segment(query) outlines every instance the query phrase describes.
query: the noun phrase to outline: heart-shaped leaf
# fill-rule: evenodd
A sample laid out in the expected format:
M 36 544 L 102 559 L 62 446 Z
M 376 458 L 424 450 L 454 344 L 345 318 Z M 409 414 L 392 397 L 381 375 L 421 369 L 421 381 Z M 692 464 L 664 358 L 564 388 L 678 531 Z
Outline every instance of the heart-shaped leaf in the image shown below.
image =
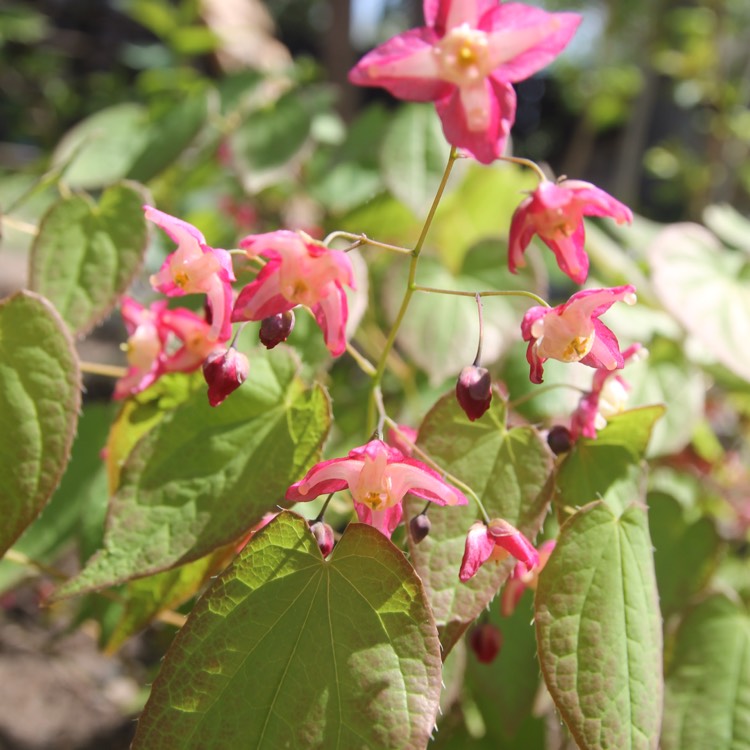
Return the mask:
M 58 596 L 67 596 L 155 573 L 197 559 L 241 536 L 276 504 L 283 503 L 287 486 L 300 477 L 318 456 L 330 422 L 330 407 L 326 392 L 318 386 L 306 392 L 295 375 L 296 363 L 290 354 L 279 350 L 265 355 L 259 353 L 252 359 L 249 379 L 225 407 L 211 408 L 203 392 L 196 393 L 147 432 L 129 455 L 121 472 L 119 487 L 110 504 L 103 549 L 89 561 L 84 571 L 57 591 Z
M 663 304 L 682 324 L 719 362 L 744 379 L 750 380 L 750 348 L 746 345 L 750 337 L 750 259 L 744 252 L 725 249 L 710 232 L 697 224 L 675 224 L 661 231 L 650 247 L 649 258 L 652 267 L 654 288 Z
M 361 524 L 350 524 L 329 560 L 323 560 L 304 519 L 284 512 L 254 537 L 196 606 L 169 651 L 139 724 L 133 750 L 257 748 L 377 748 L 424 749 L 433 729 L 439 701 L 441 665 L 438 637 L 420 580 L 401 553 L 380 532 Z
M 4 554 L 47 503 L 58 483 L 67 464 L 76 428 L 80 403 L 80 378 L 74 346 L 64 322 L 46 299 L 30 292 L 20 292 L 0 302 L 0 515 L 0 555 Z
M 602 501 L 584 507 L 564 524 L 554 551 L 540 575 L 535 603 L 537 639 L 543 675 L 559 712 L 582 750 L 612 748 L 654 749 L 658 746 L 662 704 L 662 633 L 651 546 L 645 509 L 634 503 L 618 519 Z
M 543 522 L 551 492 L 552 455 L 540 435 L 531 427 L 506 428 L 504 404 L 496 396 L 490 409 L 481 419 L 471 423 L 456 402 L 455 395 L 451 393 L 440 399 L 426 417 L 419 430 L 419 447 L 443 468 L 470 486 L 479 496 L 490 516 L 504 518 L 533 540 Z M 410 539 L 410 551 L 414 565 L 423 581 L 440 631 L 445 655 L 468 626 L 495 595 L 513 567 L 514 561 L 486 564 L 466 583 L 460 582 L 458 576 L 468 529 L 479 517 L 479 511 L 471 501 L 469 506 L 432 509 L 429 514 L 432 524 L 430 534 L 416 546 Z M 405 504 L 407 518 L 422 511 L 423 502 L 410 499 Z
M 715 595 L 704 601 L 688 614 L 678 630 L 675 646 L 667 670 L 664 723 L 661 747 L 665 750 L 740 750 L 750 744 L 750 617 L 744 608 L 723 595 Z
M 122 183 L 111 187 L 103 193 L 98 204 L 94 204 L 88 196 L 78 195 L 62 199 L 52 206 L 43 219 L 32 247 L 30 263 L 30 284 L 32 289 L 44 295 L 52 302 L 73 331 L 79 334 L 85 333 L 106 316 L 129 285 L 142 262 L 148 239 L 148 232 L 142 206 L 148 199 L 148 194 L 136 183 Z

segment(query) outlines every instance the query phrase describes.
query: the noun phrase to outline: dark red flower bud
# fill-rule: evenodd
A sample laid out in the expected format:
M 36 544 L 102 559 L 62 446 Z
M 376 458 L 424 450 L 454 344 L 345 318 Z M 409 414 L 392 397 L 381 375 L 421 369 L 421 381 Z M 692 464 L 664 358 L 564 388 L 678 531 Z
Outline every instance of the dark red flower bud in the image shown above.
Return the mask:
M 429 533 L 431 529 L 431 521 L 424 512 L 411 519 L 409 526 L 411 536 L 415 544 L 419 544 Z
M 553 452 L 557 455 L 570 451 L 573 443 L 571 432 L 564 426 L 558 425 L 551 428 L 548 433 L 547 440 L 549 446 Z
M 456 396 L 459 404 L 470 420 L 474 421 L 482 416 L 489 408 L 492 396 L 492 385 L 489 371 L 485 368 L 472 365 L 462 369 L 456 385 Z
M 321 552 L 324 558 L 330 554 L 334 546 L 334 533 L 331 526 L 321 521 L 318 521 L 310 525 L 310 529 L 314 536 Z
M 474 627 L 470 633 L 469 642 L 471 648 L 480 662 L 484 664 L 489 664 L 494 660 L 499 652 L 502 645 L 502 633 L 495 625 L 489 622 L 485 622 Z
M 294 328 L 295 316 L 292 310 L 265 318 L 261 322 L 259 334 L 260 341 L 266 348 L 271 349 L 288 338 Z
M 208 386 L 208 399 L 211 406 L 218 406 L 231 393 L 235 390 L 246 380 L 249 369 L 249 363 L 246 356 L 231 346 L 228 350 L 212 352 L 203 363 L 203 374 Z

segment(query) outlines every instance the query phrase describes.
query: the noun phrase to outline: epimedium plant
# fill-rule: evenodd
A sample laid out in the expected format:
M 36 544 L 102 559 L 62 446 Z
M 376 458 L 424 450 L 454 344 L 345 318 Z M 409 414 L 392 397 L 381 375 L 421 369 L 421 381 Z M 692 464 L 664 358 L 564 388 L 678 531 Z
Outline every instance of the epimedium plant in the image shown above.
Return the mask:
M 635 221 L 630 209 L 595 185 L 575 179 L 552 180 L 538 164 L 505 153 L 516 110 L 513 85 L 547 66 L 569 44 L 581 17 L 488 0 L 424 0 L 425 27 L 404 32 L 367 54 L 349 74 L 352 84 L 382 87 L 401 100 L 435 103 L 440 127 L 426 109 L 408 105 L 394 117 L 383 176 L 357 138 L 381 117 L 367 112 L 343 139 L 340 158 L 319 142 L 322 167 L 310 166 L 304 187 L 330 210 L 330 232 L 282 225 L 279 204 L 300 198 L 268 170 L 258 189 L 262 220 L 225 201 L 224 218 L 254 229 L 228 250 L 209 245 L 200 222 L 177 218 L 181 149 L 171 146 L 176 171 L 142 185 L 131 180 L 149 165 L 141 153 L 99 184 L 84 140 L 5 210 L 11 216 L 33 192 L 54 181 L 64 188 L 33 233 L 29 287 L 0 305 L 0 421 L 4 438 L 0 543 L 11 564 L 33 566 L 57 548 L 34 539 L 34 530 L 62 516 L 57 494 L 36 523 L 67 466 L 79 416 L 80 370 L 112 373 L 118 412 L 101 422 L 106 518 L 86 539 L 83 570 L 56 586 L 55 601 L 114 589 L 119 610 L 103 641 L 112 650 L 157 617 L 179 627 L 140 718 L 133 748 L 316 747 L 549 747 L 560 737 L 557 715 L 580 748 L 740 747 L 750 741 L 750 622 L 745 608 L 747 505 L 736 498 L 741 450 L 726 451 L 709 430 L 702 378 L 707 371 L 734 399 L 748 398 L 743 359 L 719 344 L 717 362 L 689 358 L 686 337 L 714 336 L 717 327 L 681 309 L 679 281 L 694 282 L 711 233 L 678 225 L 650 238 L 654 259 L 638 258 L 633 247 L 656 231 L 636 219 L 635 240 L 615 227 Z M 232 171 L 232 154 L 270 166 L 244 127 L 293 128 L 278 166 L 299 165 L 308 120 L 289 113 L 321 106 L 303 85 L 224 113 L 218 139 L 205 135 L 186 156 L 189 170 L 208 153 Z M 117 304 L 125 324 L 126 369 L 79 362 L 72 339 L 91 330 Z M 150 235 L 168 251 L 148 279 L 157 298 L 142 302 L 134 291 Z M 434 195 L 421 222 L 412 215 L 422 200 L 399 195 L 399 168 Z M 747 257 L 723 247 L 721 268 L 742 285 Z M 681 241 L 690 246 L 685 268 L 670 285 L 665 261 Z M 97 201 L 66 186 L 68 174 L 86 174 L 87 187 L 104 187 Z M 498 206 L 473 214 L 492 191 L 508 206 L 505 226 L 497 226 Z M 609 218 L 626 251 L 583 216 Z M 479 242 L 505 232 L 507 271 L 495 243 Z M 547 273 L 566 296 L 547 301 Z M 436 171 L 434 153 L 442 150 L 448 162 Z M 696 480 L 697 471 L 712 481 L 710 493 Z M 552 252 L 531 250 L 535 236 Z M 728 646 L 717 659 L 716 637 Z M 455 382 L 446 391 L 443 367 Z M 685 408 L 680 394 L 697 393 Z

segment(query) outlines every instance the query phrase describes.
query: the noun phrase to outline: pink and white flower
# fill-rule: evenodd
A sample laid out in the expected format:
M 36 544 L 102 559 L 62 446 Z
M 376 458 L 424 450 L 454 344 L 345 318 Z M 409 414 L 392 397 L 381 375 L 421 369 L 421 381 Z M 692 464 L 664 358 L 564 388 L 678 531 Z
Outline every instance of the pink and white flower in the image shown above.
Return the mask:
M 319 496 L 349 488 L 359 520 L 376 528 L 389 538 L 402 519 L 403 512 L 402 501 L 407 493 L 441 505 L 465 505 L 469 501 L 460 491 L 446 483 L 439 474 L 418 460 L 407 457 L 400 451 L 375 438 L 363 446 L 352 449 L 346 458 L 337 458 L 321 462 L 312 467 L 303 479 L 292 485 L 286 493 L 286 500 L 298 502 L 309 501 Z
M 150 206 L 144 206 L 145 217 L 159 226 L 177 245 L 177 249 L 166 258 L 160 270 L 149 279 L 154 289 L 170 297 L 194 293 L 205 293 L 211 312 L 211 336 L 216 340 L 225 341 L 231 336 L 232 328 L 230 318 L 233 294 L 231 283 L 235 281 L 230 254 L 226 250 L 212 248 L 207 245 L 201 232 L 190 224 L 160 211 Z
M 576 409 L 571 418 L 571 433 L 574 441 L 581 436 L 593 439 L 597 437 L 597 431 L 605 427 L 608 419 L 624 410 L 628 400 L 630 385 L 621 377 L 607 370 L 597 370 L 594 376 L 591 390 L 582 396 Z M 637 361 L 648 353 L 638 342 L 626 349 L 622 354 L 624 364 L 630 361 Z
M 129 366 L 125 375 L 117 381 L 114 392 L 114 399 L 121 399 L 145 390 L 166 372 L 189 372 L 198 368 L 210 353 L 220 346 L 210 335 L 210 326 L 206 321 L 190 311 L 184 309 L 168 310 L 166 301 L 155 302 L 148 309 L 130 297 L 122 297 L 121 311 L 129 336 L 126 349 Z
M 449 143 L 466 151 L 482 163 L 489 163 L 502 155 L 506 140 L 515 118 L 516 98 L 512 83 L 526 79 L 551 62 L 569 42 L 581 20 L 579 15 L 571 13 L 549 13 L 540 9 L 516 3 L 499 4 L 494 0 L 424 0 L 425 27 L 410 30 L 397 36 L 365 55 L 349 74 L 350 82 L 360 85 L 383 87 L 399 99 L 422 102 L 434 101 Z
M 513 216 L 510 229 L 508 262 L 510 270 L 515 273 L 517 268 L 525 266 L 524 252 L 536 234 L 553 252 L 561 270 L 578 284 L 583 284 L 588 276 L 589 260 L 584 248 L 585 238 L 583 216 L 611 217 L 619 224 L 632 222 L 632 213 L 629 208 L 599 188 L 590 183 L 576 180 L 566 180 L 556 183 L 545 180 L 519 205 Z
M 533 383 L 541 383 L 543 378 L 543 364 L 549 357 L 564 362 L 580 362 L 588 366 L 609 371 L 623 368 L 623 358 L 616 336 L 598 318 L 618 300 L 633 305 L 636 301 L 635 289 L 631 284 L 613 288 L 584 290 L 573 294 L 566 303 L 553 308 L 537 306 L 527 310 L 521 325 L 523 339 L 528 342 L 527 359 L 530 365 L 530 378 Z
M 351 261 L 343 251 L 331 250 L 316 242 L 306 235 L 286 230 L 245 237 L 239 244 L 250 257 L 262 256 L 269 259 L 256 278 L 241 291 L 235 304 L 231 319 L 235 322 L 251 320 L 256 321 L 284 313 L 301 304 L 310 308 L 323 333 L 326 345 L 333 356 L 340 356 L 346 349 L 345 331 L 348 313 L 347 299 L 343 287 L 344 283 L 353 289 L 355 285 Z
M 524 570 L 528 571 L 537 566 L 539 560 L 537 552 L 529 541 L 520 531 L 503 519 L 492 519 L 489 524 L 479 521 L 473 524 L 469 530 L 465 545 L 465 550 L 459 573 L 459 578 L 463 583 L 475 575 L 479 568 L 485 563 L 491 560 L 500 562 L 511 555 L 521 564 L 525 566 Z

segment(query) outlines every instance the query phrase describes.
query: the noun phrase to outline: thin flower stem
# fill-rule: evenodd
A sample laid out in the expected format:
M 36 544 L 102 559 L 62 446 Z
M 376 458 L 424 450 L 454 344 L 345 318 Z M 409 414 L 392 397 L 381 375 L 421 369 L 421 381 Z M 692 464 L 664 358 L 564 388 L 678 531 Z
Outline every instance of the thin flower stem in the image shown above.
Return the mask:
M 422 292 L 447 295 L 471 297 L 473 298 L 477 296 L 482 297 L 517 296 L 531 299 L 540 305 L 548 308 L 552 307 L 544 299 L 531 292 L 523 290 L 513 290 L 497 291 L 493 290 L 474 292 L 436 288 L 418 285 L 414 285 L 412 290 Z
M 347 342 L 347 351 L 351 357 L 352 357 L 363 372 L 370 377 L 374 376 L 376 370 L 374 366 L 366 357 L 356 350 L 351 343 Z
M 480 366 L 483 338 L 483 309 L 481 297 L 479 293 L 475 295 L 478 313 L 479 330 L 477 352 L 473 364 L 474 368 Z
M 127 369 L 123 367 L 111 365 L 81 361 L 78 366 L 82 372 L 91 374 L 100 375 L 107 377 L 118 378 L 124 377 L 127 373 Z
M 363 245 L 367 245 L 375 247 L 400 254 L 404 254 L 411 255 L 413 251 L 407 248 L 402 247 L 374 240 L 368 237 L 364 234 L 355 234 L 343 231 L 336 231 L 331 233 L 323 240 L 323 244 L 327 246 L 334 240 L 338 238 L 348 239 L 355 243 L 350 249 Z
M 376 430 L 378 435 L 382 440 L 383 432 L 383 428 L 386 421 L 388 419 L 383 401 L 382 390 L 378 384 L 373 390 L 373 396 L 377 409 L 379 415 Z
M 334 491 L 328 495 L 317 516 L 312 523 L 315 523 L 323 521 L 324 515 L 331 500 L 335 493 Z
M 519 157 L 501 156 L 499 160 L 508 162 L 524 166 L 533 170 L 541 182 L 549 180 L 540 167 L 534 162 L 528 159 Z
M 552 384 L 538 388 L 513 400 L 508 402 L 507 406 L 508 410 L 516 408 L 520 405 L 529 401 L 537 396 L 556 389 L 565 388 L 576 391 L 582 394 L 586 393 L 586 390 L 575 385 L 563 383 L 559 383 L 557 384 Z
M 429 466 L 439 473 L 449 482 L 454 485 L 472 498 L 478 507 L 485 522 L 489 524 L 490 518 L 481 500 L 472 488 L 452 474 L 448 472 L 435 461 L 404 434 L 399 428 L 398 424 L 393 420 L 386 416 L 385 421 L 389 426 L 403 441 L 417 455 Z
M 229 249 L 227 252 L 231 255 L 237 255 L 247 257 L 247 253 L 245 250 L 238 248 L 232 248 L 234 249 Z
M 4 215 L 1 217 L 2 223 L 13 229 L 32 235 L 38 235 L 38 228 L 36 225 Z
M 418 259 L 449 178 L 455 161 L 457 157 L 457 150 L 452 146 L 444 172 L 417 242 L 412 252 L 407 283 L 401 305 L 390 331 L 376 367 L 376 372 L 373 378 L 372 389 L 368 409 L 368 425 L 371 426 L 375 420 L 375 394 L 380 385 L 387 364 L 388 356 L 394 344 L 398 332 L 407 310 L 415 288 L 416 272 Z

